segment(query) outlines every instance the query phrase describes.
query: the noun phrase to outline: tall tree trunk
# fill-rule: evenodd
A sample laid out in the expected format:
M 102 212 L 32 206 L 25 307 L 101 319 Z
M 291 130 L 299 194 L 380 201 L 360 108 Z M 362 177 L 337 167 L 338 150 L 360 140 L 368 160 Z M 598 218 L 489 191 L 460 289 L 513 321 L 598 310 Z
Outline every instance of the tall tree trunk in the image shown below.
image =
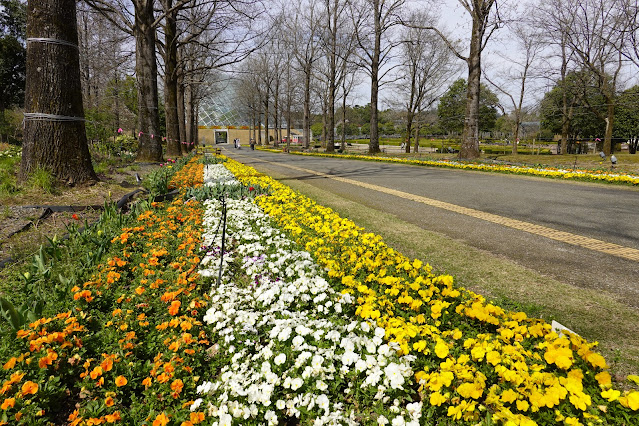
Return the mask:
M 156 46 L 156 31 L 152 25 L 154 20 L 153 0 L 136 0 L 134 34 L 136 41 L 136 72 L 138 99 L 138 120 L 140 129 L 139 146 L 136 161 L 148 161 L 155 162 L 162 161 L 162 148 L 159 128 L 157 75 Z
M 120 87 L 119 72 L 116 67 L 114 70 L 114 108 L 115 128 L 118 129 L 121 127 L 120 122 Z
M 92 107 L 91 96 L 91 89 L 92 85 L 91 78 L 91 72 L 89 56 L 89 44 L 88 37 L 89 39 L 88 17 L 85 11 L 83 14 L 83 32 L 79 39 L 80 45 L 84 59 L 84 72 L 82 84 L 82 88 L 84 93 L 84 101 L 88 108 Z
M 344 82 L 343 87 L 342 112 L 342 125 L 341 146 L 341 150 L 344 152 L 346 148 L 346 107 L 347 95 L 346 86 Z M 344 80 L 345 82 L 345 78 L 344 76 Z
M 520 114 L 516 112 L 515 117 L 516 122 L 515 125 L 512 146 L 512 155 L 518 155 L 517 147 L 517 143 L 519 139 L 520 127 L 520 118 L 519 116 Z
M 334 132 L 335 124 L 335 102 L 337 87 L 337 35 L 338 5 L 333 3 L 333 9 L 330 17 L 329 30 L 331 32 L 329 59 L 328 99 L 327 102 L 328 114 L 326 126 L 327 135 L 326 150 L 328 152 L 334 152 L 334 148 L 335 136 Z M 327 1 L 327 7 L 330 12 L 330 3 Z
M 40 41 L 28 42 L 27 49 L 25 104 L 25 125 L 20 177 L 23 181 L 38 168 L 47 169 L 57 178 L 69 184 L 76 184 L 98 180 L 92 166 L 86 136 L 82 98 L 75 0 L 29 0 L 27 6 L 27 38 L 55 40 L 58 42 Z
M 264 105 L 265 105 L 265 141 L 264 145 L 268 146 L 269 144 L 270 146 L 269 127 L 269 91 L 268 86 L 266 90 Z
M 565 31 L 562 31 L 562 41 L 561 45 L 562 57 L 562 62 L 560 72 L 560 81 L 562 89 L 562 126 L 561 133 L 560 154 L 566 154 L 567 152 L 568 136 L 571 122 L 571 117 L 569 117 L 568 104 L 568 97 L 567 93 L 566 80 L 568 65 L 568 58 L 566 52 L 566 43 L 565 39 L 566 35 Z
M 189 144 L 188 147 L 189 151 L 191 151 L 197 142 L 199 138 L 199 111 L 200 103 L 199 96 L 196 92 L 196 95 L 193 101 L 192 117 L 191 121 L 192 129 L 192 140 L 193 144 Z
M 183 155 L 188 153 L 187 145 L 181 143 L 186 141 L 186 123 L 185 100 L 184 72 L 182 68 L 178 75 L 177 96 L 177 103 L 178 125 L 178 138 L 180 142 L 181 149 Z
M 420 120 L 420 111 L 416 111 L 418 112 L 415 115 L 415 134 L 414 141 L 415 139 L 414 146 L 414 153 L 418 153 L 419 149 L 420 135 L 419 136 L 421 123 Z
M 410 154 L 411 136 L 414 113 L 412 111 L 408 111 L 407 116 L 406 135 L 405 148 L 405 152 Z
M 275 73 L 276 77 L 275 82 L 274 105 L 274 118 L 275 136 L 275 140 L 274 142 L 275 146 L 279 145 L 281 138 L 281 125 L 280 120 L 281 118 L 279 112 L 279 89 L 280 83 L 279 72 L 279 68 L 276 64 Z
M 196 113 L 197 109 L 196 100 L 196 89 L 191 83 L 187 87 L 185 112 L 187 116 L 186 131 L 186 138 L 185 142 L 191 146 L 190 144 L 195 142 L 197 139 L 197 120 Z
M 311 131 L 310 128 L 310 100 L 311 92 L 310 94 L 311 71 L 311 66 L 309 63 L 304 70 L 305 76 L 304 91 L 304 114 L 303 119 L 304 147 L 307 148 L 310 146 Z
M 257 91 L 258 95 L 256 112 L 257 118 L 257 136 L 254 138 L 257 145 L 262 145 L 262 124 L 263 102 L 263 96 L 262 91 L 258 89 Z
M 172 12 L 168 12 L 173 6 L 173 0 L 163 0 L 166 15 L 164 28 L 165 36 L 165 51 L 164 60 L 165 64 L 164 89 L 164 99 L 165 103 L 167 147 L 166 154 L 168 157 L 175 158 L 182 154 L 182 146 L 179 134 L 179 120 L 177 108 L 178 99 L 177 90 L 178 83 L 177 78 L 177 25 L 176 21 L 177 10 Z
M 327 124 L 327 114 L 328 104 L 325 97 L 324 97 L 324 101 L 322 111 L 322 129 L 321 142 L 325 149 L 328 149 L 327 142 L 327 131 L 328 133 Z
M 381 42 L 380 38 L 381 29 L 379 29 L 379 19 L 375 19 L 375 41 L 374 50 L 371 63 L 371 107 L 370 130 L 369 153 L 373 154 L 381 152 L 379 145 L 378 122 L 378 105 L 379 83 L 379 66 Z M 377 7 L 375 13 L 378 14 Z
M 468 70 L 468 83 L 464 125 L 460 154 L 460 158 L 470 159 L 479 158 L 479 98 L 481 74 L 481 45 L 483 38 L 483 23 L 479 23 L 474 18 L 473 23 L 469 56 L 467 60 Z

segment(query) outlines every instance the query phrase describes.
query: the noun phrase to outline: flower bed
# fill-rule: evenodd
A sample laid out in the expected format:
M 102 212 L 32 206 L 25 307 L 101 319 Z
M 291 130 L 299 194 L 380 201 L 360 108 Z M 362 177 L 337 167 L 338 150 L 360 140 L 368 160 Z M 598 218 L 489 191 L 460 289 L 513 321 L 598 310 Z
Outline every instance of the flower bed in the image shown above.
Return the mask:
M 379 156 L 359 155 L 313 153 L 291 152 L 290 154 L 310 156 L 322 156 L 362 160 L 399 163 L 426 166 L 490 172 L 504 173 L 573 180 L 601 182 L 620 184 L 639 185 L 639 176 L 615 173 L 611 171 L 596 171 L 565 169 L 531 167 L 510 165 L 498 165 L 447 160 L 422 160 Z
M 238 270 L 240 274 L 225 274 L 221 284 L 212 288 L 209 308 L 203 320 L 210 325 L 211 335 L 217 343 L 212 367 L 215 371 L 215 380 L 202 383 L 199 387 L 202 397 L 195 402 L 193 409 L 206 408 L 219 424 L 263 424 L 276 425 L 293 420 L 306 424 L 358 424 L 370 422 L 418 425 L 422 405 L 405 385 L 413 371 L 410 365 L 414 357 L 397 355 L 398 345 L 384 343 L 384 328 L 372 326 L 370 321 L 356 319 L 353 299 L 350 295 L 337 293 L 324 278 L 308 252 L 300 250 L 278 230 L 272 227 L 268 218 L 250 200 L 228 200 L 228 240 L 234 242 L 224 254 L 224 270 Z M 221 220 L 219 201 L 208 201 L 204 222 L 207 229 L 217 229 Z M 209 268 L 202 271 L 202 275 L 217 276 L 219 254 L 215 253 L 203 261 Z M 221 234 L 203 236 L 208 246 L 221 246 Z
M 170 204 L 149 204 L 141 206 L 135 217 L 108 245 L 105 261 L 97 266 L 88 280 L 71 288 L 66 305 L 69 310 L 32 322 L 18 332 L 16 341 L 2 352 L 13 354 L 4 360 L 0 372 L 0 424 L 46 425 L 50 424 L 93 425 L 110 423 L 159 425 L 200 423 L 205 415 L 188 409 L 196 394 L 197 380 L 193 373 L 203 369 L 206 348 L 210 346 L 200 321 L 206 300 L 197 290 L 201 224 L 201 207 L 199 203 L 178 198 Z M 186 181 L 193 183 L 193 176 L 202 176 L 202 164 L 192 162 L 172 178 L 174 186 Z
M 0 375 L 0 424 L 55 424 L 88 425 L 117 423 L 161 426 L 277 424 L 430 424 L 494 422 L 517 424 L 633 424 L 639 409 L 639 392 L 614 390 L 604 359 L 594 351 L 594 346 L 575 335 L 557 336 L 546 323 L 491 305 L 478 295 L 454 286 L 451 276 L 433 276 L 428 265 L 407 258 L 384 244 L 380 237 L 369 233 L 268 177 L 230 160 L 225 163 L 241 185 L 221 165 L 206 168 L 195 158 L 182 168 L 173 164 L 167 187 L 180 188 L 181 195 L 170 203 L 140 205 L 131 219 L 119 218 L 123 228 L 78 264 L 92 273 L 79 284 L 55 289 L 62 297 L 59 310 L 18 328 L 15 341 L 3 341 Z M 39 260 L 34 269 L 45 283 L 51 284 L 51 265 Z M 102 228 L 77 236 L 89 242 L 103 237 Z M 32 285 L 36 275 L 24 273 L 25 283 Z M 219 226 L 226 216 L 227 228 Z
M 385 329 L 385 338 L 399 346 L 399 355 L 416 357 L 411 363 L 417 388 L 424 402 L 423 417 L 476 423 L 482 419 L 520 424 L 549 424 L 558 422 L 581 424 L 603 421 L 618 424 L 631 424 L 639 409 L 639 391 L 630 391 L 622 393 L 614 389 L 605 361 L 594 349 L 595 345 L 575 335 L 557 335 L 544 321 L 527 318 L 523 313 L 509 312 L 487 302 L 479 295 L 454 286 L 451 276 L 433 276 L 428 265 L 408 259 L 385 245 L 379 236 L 368 234 L 349 221 L 252 169 L 230 160 L 226 164 L 245 185 L 271 186 L 271 196 L 256 198 L 258 205 L 295 241 L 313 254 L 319 265 L 326 269 L 337 290 L 351 295 L 357 304 L 356 315 L 365 320 L 374 320 L 376 325 Z

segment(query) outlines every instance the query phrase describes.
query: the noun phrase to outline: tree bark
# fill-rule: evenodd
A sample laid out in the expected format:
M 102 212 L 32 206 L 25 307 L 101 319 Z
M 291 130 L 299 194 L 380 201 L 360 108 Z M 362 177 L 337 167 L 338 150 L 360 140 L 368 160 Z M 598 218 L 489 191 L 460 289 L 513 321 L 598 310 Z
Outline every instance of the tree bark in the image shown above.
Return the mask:
M 50 41 L 32 41 L 27 44 L 26 82 L 25 101 L 25 126 L 20 178 L 24 180 L 39 167 L 49 171 L 57 178 L 69 184 L 77 184 L 98 180 L 92 166 L 86 136 L 82 98 L 76 14 L 76 5 L 74 0 L 29 0 L 27 6 L 27 38 L 40 39 L 50 39 Z M 26 115 L 36 113 L 54 115 L 59 117 L 41 117 Z M 67 120 L 60 117 L 72 117 Z
M 570 127 L 570 120 L 568 108 L 568 97 L 566 83 L 566 79 L 568 63 L 568 59 L 566 53 L 566 44 L 564 40 L 565 32 L 562 32 L 562 43 L 561 47 L 562 51 L 561 79 L 562 89 L 562 128 L 560 150 L 561 150 L 560 154 L 566 154 L 567 152 L 568 135 Z
M 346 109 L 347 93 L 345 81 L 345 77 L 343 77 L 344 79 L 343 89 L 342 110 L 342 127 L 341 144 L 341 148 L 342 152 L 344 152 L 346 148 Z
M 418 153 L 419 152 L 420 134 L 419 136 L 421 123 L 419 113 L 420 111 L 418 110 L 416 115 L 415 113 L 415 136 L 414 149 L 414 153 Z
M 275 80 L 274 106 L 274 118 L 275 136 L 274 145 L 278 146 L 281 141 L 281 124 L 279 110 L 279 90 L 280 84 L 279 71 L 279 67 L 276 63 L 275 70 L 275 75 L 277 76 Z
M 407 118 L 406 133 L 405 152 L 410 154 L 411 137 L 412 125 L 415 114 L 416 108 L 416 102 L 415 98 L 416 92 L 416 66 L 413 66 L 411 74 L 411 89 L 409 101 L 407 109 Z
M 185 101 L 185 90 L 183 74 L 183 70 L 178 74 L 177 97 L 177 102 L 178 126 L 178 137 L 183 155 L 188 153 L 187 146 L 181 143 L 186 141 L 186 124 Z
M 477 19 L 473 19 L 472 35 L 471 39 L 469 56 L 467 60 L 468 70 L 468 78 L 467 99 L 465 113 L 464 126 L 460 154 L 460 158 L 471 159 L 479 158 L 479 116 L 481 68 L 481 45 L 483 38 L 484 27 L 482 23 L 477 22 Z
M 310 88 L 311 76 L 312 71 L 310 62 L 305 66 L 304 73 L 305 80 L 304 87 L 304 115 L 303 119 L 304 147 L 309 149 L 310 143 L 311 134 L 310 125 L 310 100 L 311 92 Z
M 187 122 L 186 123 L 186 138 L 185 142 L 191 146 L 190 143 L 197 141 L 197 120 L 196 113 L 197 109 L 195 88 L 191 84 L 187 86 L 186 97 L 186 102 L 185 109 Z
M 381 35 L 382 33 L 380 19 L 381 21 L 380 10 L 376 1 L 375 3 L 374 34 L 375 39 L 373 53 L 371 59 L 371 109 L 370 130 L 369 153 L 373 154 L 381 152 L 379 145 L 378 120 L 378 105 L 379 83 L 379 66 L 381 51 Z
M 136 161 L 145 162 L 145 161 L 156 162 L 162 161 L 162 153 L 161 138 L 159 134 L 158 96 L 157 81 L 156 40 L 156 31 L 153 25 L 154 17 L 153 0 L 136 0 L 134 34 L 136 42 L 136 72 L 138 99 L 138 120 L 141 133 L 139 137 L 138 150 Z
M 169 12 L 173 6 L 173 0 L 164 0 L 164 9 L 166 14 L 164 27 L 165 37 L 165 51 L 164 60 L 165 64 L 164 89 L 164 96 L 166 120 L 166 144 L 167 148 L 166 153 L 167 157 L 176 158 L 182 154 L 181 145 L 182 141 L 179 136 L 179 120 L 177 108 L 178 99 L 177 90 L 178 83 L 177 78 L 177 25 L 176 20 L 177 11 Z
M 268 146 L 269 144 L 270 146 L 269 129 L 269 89 L 267 86 L 266 90 L 264 103 L 265 109 L 265 141 L 264 145 Z

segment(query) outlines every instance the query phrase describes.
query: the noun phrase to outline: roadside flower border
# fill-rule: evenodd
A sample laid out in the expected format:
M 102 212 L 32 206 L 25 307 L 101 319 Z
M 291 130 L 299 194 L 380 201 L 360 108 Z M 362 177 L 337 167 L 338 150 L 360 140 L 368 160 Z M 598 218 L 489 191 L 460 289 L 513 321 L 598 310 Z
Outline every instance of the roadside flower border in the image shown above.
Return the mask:
M 293 239 L 311 253 L 332 279 L 341 284 L 342 292 L 351 294 L 358 303 L 356 314 L 364 319 L 371 319 L 386 330 L 385 338 L 399 345 L 402 355 L 415 355 L 416 380 L 424 400 L 426 417 L 443 417 L 474 422 L 490 414 L 493 420 L 523 424 L 545 424 L 559 422 L 573 425 L 608 419 L 631 419 L 639 409 L 639 392 L 614 390 L 605 359 L 594 350 L 596 343 L 589 343 L 577 335 L 557 335 L 545 321 L 527 318 L 524 313 L 509 312 L 489 303 L 481 296 L 454 286 L 451 276 L 434 276 L 429 266 L 418 260 L 411 261 L 383 243 L 380 237 L 370 233 L 276 181 L 232 160 L 227 160 L 226 165 L 244 185 L 271 186 L 272 195 L 257 198 L 256 202 Z
M 545 168 L 526 167 L 510 165 L 495 165 L 455 161 L 451 160 L 425 160 L 407 159 L 378 156 L 314 153 L 307 153 L 291 151 L 290 154 L 297 155 L 352 159 L 370 161 L 398 163 L 422 166 L 438 167 L 467 170 L 512 174 L 550 178 L 594 182 L 600 182 L 631 185 L 635 186 L 639 184 L 639 176 L 622 174 L 606 171 L 592 171 L 567 169 Z M 272 152 L 282 152 L 279 150 L 269 150 Z
M 398 345 L 384 343 L 384 329 L 374 326 L 370 320 L 356 319 L 354 301 L 350 295 L 337 293 L 322 276 L 322 270 L 313 261 L 309 253 L 301 250 L 280 231 L 272 227 L 269 218 L 249 199 L 227 200 L 228 209 L 227 236 L 232 245 L 224 252 L 224 270 L 241 271 L 240 274 L 224 274 L 221 284 L 212 288 L 209 309 L 204 318 L 216 343 L 212 363 L 214 381 L 204 381 L 198 388 L 203 396 L 193 403 L 193 409 L 206 409 L 214 418 L 212 425 L 234 424 L 262 424 L 277 425 L 296 418 L 303 424 L 358 424 L 365 423 L 418 425 L 422 406 L 404 385 L 413 373 L 411 356 L 397 357 Z M 205 228 L 212 231 L 204 236 L 206 245 L 220 247 L 221 241 L 219 233 L 212 233 L 220 224 L 220 201 L 210 199 L 204 220 Z M 219 270 L 219 252 L 204 258 L 202 275 L 216 277 Z M 221 171 L 214 176 L 225 176 Z

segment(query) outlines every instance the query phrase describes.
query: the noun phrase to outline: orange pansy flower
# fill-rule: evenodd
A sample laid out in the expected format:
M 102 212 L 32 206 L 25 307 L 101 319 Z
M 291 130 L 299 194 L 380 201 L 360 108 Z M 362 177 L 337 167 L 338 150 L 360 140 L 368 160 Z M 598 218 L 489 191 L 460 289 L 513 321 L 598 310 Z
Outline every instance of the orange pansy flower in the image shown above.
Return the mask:
M 171 389 L 176 392 L 179 393 L 182 391 L 184 385 L 182 380 L 180 379 L 175 379 L 171 384 Z
M 17 360 L 15 357 L 12 357 L 8 362 L 4 364 L 3 369 L 6 370 L 12 369 L 15 365 Z
M 123 376 L 119 376 L 115 379 L 115 383 L 117 387 L 125 386 L 128 382 L 128 380 Z
M 172 302 L 169 308 L 169 314 L 172 315 L 176 315 L 179 311 L 180 305 L 181 307 L 181 302 L 176 300 Z
M 31 381 L 28 381 L 23 384 L 21 390 L 24 395 L 35 394 L 37 393 L 39 388 L 38 384 Z
M 105 415 L 105 420 L 109 423 L 114 423 L 119 420 L 121 420 L 121 416 L 118 410 L 112 414 L 108 415 Z
M 15 398 L 6 398 L 0 407 L 2 410 L 6 410 L 9 408 L 13 408 L 15 405 Z
M 101 367 L 100 366 L 96 366 L 91 372 L 90 375 L 91 379 L 95 380 L 100 376 L 102 375 L 103 371 Z
M 152 426 L 166 426 L 169 422 L 169 418 L 162 412 L 157 416 L 153 422 Z

